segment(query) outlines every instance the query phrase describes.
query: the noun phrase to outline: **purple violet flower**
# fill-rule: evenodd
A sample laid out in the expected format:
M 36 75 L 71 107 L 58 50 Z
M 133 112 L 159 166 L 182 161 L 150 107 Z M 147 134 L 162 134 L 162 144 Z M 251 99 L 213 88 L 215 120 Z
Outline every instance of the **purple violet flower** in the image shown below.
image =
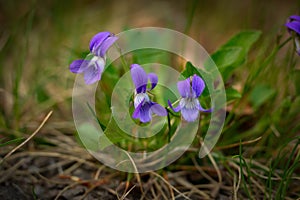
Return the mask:
M 300 54 L 300 16 L 294 15 L 293 15 L 289 17 L 289 20 L 285 25 L 288 29 L 290 33 L 294 38 L 296 49 L 297 52 L 299 56 Z
M 168 115 L 166 109 L 157 103 L 151 101 L 147 93 L 147 91 L 151 90 L 157 85 L 158 79 L 157 75 L 155 73 L 151 73 L 147 74 L 141 66 L 137 64 L 132 64 L 131 67 L 131 74 L 134 85 L 136 90 L 134 98 L 134 105 L 135 109 L 133 113 L 132 117 L 136 119 L 140 119 L 141 122 L 146 123 L 152 120 L 152 113 L 154 113 L 160 116 L 164 116 Z M 147 85 L 149 79 L 151 83 L 151 88 L 147 90 Z
M 109 32 L 100 32 L 93 37 L 90 42 L 90 52 L 91 52 L 93 56 L 91 60 L 83 60 L 85 59 L 74 60 L 70 65 L 70 71 L 74 73 L 84 73 L 84 79 L 86 84 L 92 84 L 100 80 L 101 78 L 102 73 L 103 73 L 106 61 L 106 57 L 105 55 L 107 51 L 113 44 L 118 38 L 111 33 Z
M 180 100 L 179 105 L 175 108 L 174 109 L 170 101 L 168 101 L 169 106 L 173 109 L 173 111 L 177 112 L 181 111 L 182 116 L 186 121 L 191 122 L 195 121 L 198 117 L 199 113 L 199 111 L 206 112 L 210 112 L 213 110 L 211 109 L 206 110 L 202 108 L 198 99 L 198 98 L 202 93 L 205 87 L 205 84 L 203 80 L 199 76 L 195 75 L 192 78 L 190 77 L 184 80 L 177 83 L 177 87 L 180 94 L 182 98 Z

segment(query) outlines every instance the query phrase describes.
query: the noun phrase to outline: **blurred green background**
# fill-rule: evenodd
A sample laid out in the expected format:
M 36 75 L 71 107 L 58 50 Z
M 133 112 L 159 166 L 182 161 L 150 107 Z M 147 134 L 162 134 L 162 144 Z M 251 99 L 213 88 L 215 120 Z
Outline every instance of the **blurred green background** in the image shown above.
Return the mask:
M 300 1 L 294 0 L 285 1 L 281 0 L 262 1 L 258 0 L 224 0 L 200 1 L 195 0 L 179 1 L 154 0 L 104 1 L 88 0 L 84 1 L 74 0 L 48 0 L 42 1 L 0 0 L 0 139 L 1 143 L 12 139 L 28 137 L 36 128 L 50 110 L 54 111 L 50 119 L 35 138 L 35 142 L 52 146 L 60 147 L 64 150 L 68 149 L 77 156 L 71 147 L 77 146 L 68 144 L 68 136 L 73 139 L 75 131 L 71 107 L 73 83 L 76 75 L 69 72 L 69 64 L 75 59 L 82 57 L 83 53 L 88 51 L 90 39 L 98 32 L 107 31 L 118 33 L 131 28 L 153 26 L 168 28 L 184 33 L 196 40 L 210 53 L 214 52 L 234 35 L 242 30 L 253 29 L 262 31 L 261 37 L 251 49 L 248 61 L 235 71 L 234 75 L 226 82 L 226 86 L 233 86 L 239 93 L 244 91 L 242 99 L 228 103 L 228 115 L 222 136 L 217 145 L 220 151 L 216 150 L 214 156 L 219 163 L 224 164 L 224 171 L 231 171 L 232 156 L 237 155 L 242 157 L 238 147 L 239 142 L 258 138 L 258 143 L 243 146 L 243 156 L 250 158 L 247 162 L 252 166 L 252 158 L 269 168 L 261 173 L 268 178 L 261 181 L 270 188 L 270 192 L 277 193 L 277 187 L 273 187 L 271 179 L 277 171 L 277 167 L 283 169 L 284 173 L 278 172 L 283 178 L 284 183 L 294 171 L 298 173 L 297 168 L 291 165 L 291 174 L 285 173 L 289 168 L 289 163 L 299 161 L 299 153 L 295 150 L 291 155 L 290 150 L 299 148 L 294 139 L 298 137 L 300 128 L 299 122 L 300 88 L 299 58 L 292 48 L 293 42 L 289 43 L 265 62 L 280 38 L 282 43 L 289 35 L 284 24 L 290 15 L 299 14 L 300 10 Z M 241 158 L 236 172 L 244 168 L 248 168 Z M 230 177 L 237 177 L 238 173 L 226 173 Z M 25 148 L 34 148 L 34 144 L 30 143 Z M 211 165 L 204 160 L 204 166 Z M 190 156 L 185 157 L 190 163 Z M 282 191 L 290 191 L 287 187 Z M 53 140 L 56 134 L 58 139 Z M 250 181 L 249 186 L 254 186 Z
M 76 75 L 71 73 L 68 68 L 72 60 L 80 58 L 83 52 L 88 51 L 89 40 L 92 36 L 101 31 L 109 31 L 116 33 L 132 28 L 150 26 L 155 26 L 168 28 L 182 32 L 199 42 L 209 53 L 213 53 L 217 48 L 240 30 L 249 29 L 262 30 L 262 39 L 256 43 L 254 51 L 261 52 L 276 43 L 276 35 L 282 35 L 288 37 L 284 24 L 289 16 L 298 12 L 300 1 L 261 1 L 257 0 L 237 1 L 232 0 L 226 1 L 199 1 L 195 0 L 183 1 L 95 1 L 91 0 L 85 1 L 74 0 L 55 1 L 6 1 L 0 0 L 0 16 L 1 30 L 0 49 L 1 53 L 0 58 L 0 101 L 1 105 L 0 126 L 4 135 L 18 137 L 22 136 L 22 132 L 33 129 L 48 110 L 54 110 L 51 126 L 61 130 L 66 133 L 74 133 L 74 129 L 71 108 L 71 98 L 73 82 Z M 239 79 L 234 82 L 237 88 L 242 87 L 240 83 L 244 81 L 244 71 L 248 71 L 247 66 L 241 70 Z M 285 47 L 282 52 L 284 52 L 289 48 Z M 243 111 L 247 113 L 247 108 Z
M 70 103 L 64 104 L 65 100 L 70 98 L 74 76 L 67 68 L 72 60 L 79 57 L 83 51 L 87 51 L 90 38 L 98 32 L 107 30 L 116 33 L 131 28 L 149 26 L 158 26 L 173 29 L 187 34 L 199 42 L 210 53 L 237 32 L 244 29 L 256 29 L 264 31 L 262 37 L 267 37 L 268 34 L 275 35 L 285 31 L 284 23 L 289 15 L 299 12 L 299 1 L 283 1 L 279 0 L 269 1 L 252 0 L 240 1 L 231 0 L 227 1 L 198 1 L 194 0 L 184 1 L 145 1 L 95 1 L 91 0 L 83 1 L 75 0 L 55 1 L 24 1 L 16 0 L 8 1 L 0 0 L 0 9 L 1 36 L 0 45 L 0 65 L 1 111 L 4 115 L 1 120 L 1 125 L 14 129 L 31 122 L 36 119 L 41 111 L 55 105 L 58 111 L 57 115 L 65 121 L 71 121 Z M 271 42 L 275 42 L 275 38 L 270 38 Z
M 263 59 L 265 53 L 269 51 L 276 44 L 278 36 L 287 38 L 288 34 L 284 25 L 289 15 L 298 13 L 300 6 L 299 1 L 282 1 L 278 0 L 270 1 L 249 0 L 243 1 L 199 1 L 195 0 L 183 1 L 91 1 L 68 0 L 64 1 L 6 1 L 0 0 L 0 16 L 1 30 L 0 48 L 1 52 L 0 59 L 0 101 L 1 105 L 0 126 L 4 135 L 9 136 L 13 133 L 14 137 L 20 137 L 24 131 L 32 130 L 48 110 L 54 110 L 51 126 L 65 133 L 74 133 L 74 128 L 71 109 L 71 96 L 75 74 L 70 73 L 68 68 L 72 60 L 80 58 L 83 52 L 88 51 L 89 40 L 92 36 L 101 31 L 110 31 L 114 33 L 118 33 L 124 30 L 137 27 L 154 26 L 169 28 L 185 33 L 200 43 L 209 53 L 213 53 L 221 45 L 239 31 L 247 29 L 255 29 L 263 31 L 261 38 L 256 44 L 252 51 L 251 60 L 256 60 L 255 53 Z M 252 63 L 238 71 L 238 78 L 228 85 L 234 84 L 236 89 L 241 90 Z M 285 53 L 290 49 L 291 45 L 286 45 L 277 56 L 276 61 L 285 59 Z M 250 114 L 254 111 L 246 105 L 243 109 L 243 114 Z M 270 82 L 277 80 L 277 75 L 270 78 Z M 271 71 L 277 74 L 282 73 L 279 71 Z M 259 66 L 260 62 L 253 65 Z M 280 92 L 283 97 L 285 92 Z

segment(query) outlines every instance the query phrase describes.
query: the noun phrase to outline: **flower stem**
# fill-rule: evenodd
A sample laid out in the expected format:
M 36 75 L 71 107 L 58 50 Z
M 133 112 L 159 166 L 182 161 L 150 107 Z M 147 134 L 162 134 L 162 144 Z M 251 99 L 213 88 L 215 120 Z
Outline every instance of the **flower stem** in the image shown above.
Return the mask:
M 278 47 L 278 51 L 279 50 L 287 43 L 293 38 L 291 37 L 290 37 L 287 39 L 279 45 L 278 45 L 277 49 Z
M 172 107 L 173 106 L 181 100 L 179 99 L 176 100 L 176 101 L 172 103 Z M 165 107 L 168 108 L 170 108 L 170 106 Z
M 114 44 L 118 50 L 118 51 L 120 54 L 120 56 L 123 68 L 126 73 L 129 69 L 130 71 L 130 69 L 127 63 L 120 47 L 116 44 Z
M 293 67 L 294 64 L 295 66 L 294 57 L 295 53 L 293 52 L 292 52 L 290 57 L 289 59 L 288 68 L 290 71 Z M 293 51 L 294 51 L 298 53 L 297 51 L 297 47 L 296 42 L 297 38 L 296 38 L 297 36 L 295 35 L 289 38 L 290 39 L 294 39 L 293 47 Z
M 170 114 L 169 110 L 166 106 L 167 113 L 168 127 L 168 143 L 170 143 L 171 133 L 171 129 Z

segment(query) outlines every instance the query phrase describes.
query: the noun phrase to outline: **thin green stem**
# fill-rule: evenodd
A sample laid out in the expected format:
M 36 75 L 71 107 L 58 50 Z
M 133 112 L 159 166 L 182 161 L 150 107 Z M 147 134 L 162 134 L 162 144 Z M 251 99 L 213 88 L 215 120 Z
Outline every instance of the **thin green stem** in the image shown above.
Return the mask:
M 124 71 L 126 72 L 131 69 L 129 67 L 129 66 L 126 61 L 121 49 L 117 44 L 114 44 L 116 48 L 117 48 L 120 55 L 121 60 Z
M 293 60 L 294 62 L 294 57 L 295 53 L 293 51 L 293 54 L 292 52 L 289 60 L 288 68 L 290 71 L 293 67 L 294 63 Z M 293 46 L 293 50 L 296 51 L 296 45 L 294 41 Z M 295 35 L 294 37 L 296 37 Z
M 174 105 L 180 101 L 180 99 L 177 99 L 176 101 L 172 103 L 172 107 Z M 165 107 L 168 108 L 172 108 L 169 106 Z
M 285 45 L 292 39 L 292 37 L 288 37 L 290 38 L 287 38 L 284 42 L 279 45 L 278 46 L 278 50 L 279 50 Z

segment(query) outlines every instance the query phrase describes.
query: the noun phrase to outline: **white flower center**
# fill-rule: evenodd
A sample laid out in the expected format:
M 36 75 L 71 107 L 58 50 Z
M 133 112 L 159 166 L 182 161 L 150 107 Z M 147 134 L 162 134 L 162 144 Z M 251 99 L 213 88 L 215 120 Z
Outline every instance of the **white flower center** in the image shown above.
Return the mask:
M 150 101 L 148 94 L 144 93 L 139 93 L 135 95 L 134 99 L 134 103 L 135 109 L 144 99 L 144 103 L 143 104 Z
M 192 109 L 196 109 L 199 104 L 199 100 L 197 98 L 185 97 L 187 98 L 183 98 L 179 101 L 181 102 L 179 103 L 181 108 Z
M 94 67 L 94 69 L 98 69 L 96 68 L 101 67 L 105 65 L 105 58 L 100 57 L 96 56 L 92 56 L 94 57 L 90 60 L 89 67 Z

